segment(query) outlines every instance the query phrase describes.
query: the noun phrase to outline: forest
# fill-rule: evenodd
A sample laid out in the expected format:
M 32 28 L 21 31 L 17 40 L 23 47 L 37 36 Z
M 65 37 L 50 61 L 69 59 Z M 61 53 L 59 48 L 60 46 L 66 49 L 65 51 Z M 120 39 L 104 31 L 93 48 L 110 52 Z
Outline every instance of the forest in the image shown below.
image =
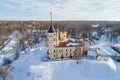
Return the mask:
M 73 37 L 81 37 L 85 38 L 87 35 L 90 39 L 91 37 L 91 35 L 93 31 L 95 31 L 99 34 L 97 35 L 100 36 L 104 34 L 109 35 L 111 35 L 112 40 L 113 39 L 119 36 L 120 34 L 120 22 L 114 21 L 53 21 L 53 25 L 56 31 L 57 30 L 62 31 L 66 31 L 68 34 L 68 36 Z M 23 41 L 27 39 L 28 40 L 33 40 L 38 41 L 37 39 L 41 36 L 43 36 L 43 32 L 42 34 L 41 30 L 47 30 L 49 28 L 50 22 L 51 21 L 0 21 L 0 45 L 2 45 L 7 38 L 7 36 L 11 33 L 16 30 L 23 34 L 24 36 L 21 41 Z M 104 29 L 112 29 L 106 32 Z M 94 27 L 94 25 L 97 25 L 97 27 Z M 45 38 L 45 35 L 44 36 Z

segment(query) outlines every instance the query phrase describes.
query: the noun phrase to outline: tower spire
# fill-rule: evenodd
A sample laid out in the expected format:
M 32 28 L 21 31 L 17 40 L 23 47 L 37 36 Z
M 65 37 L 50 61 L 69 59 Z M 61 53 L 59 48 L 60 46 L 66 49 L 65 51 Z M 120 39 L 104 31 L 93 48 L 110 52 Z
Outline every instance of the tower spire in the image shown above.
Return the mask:
M 55 30 L 53 26 L 52 19 L 52 12 L 50 12 L 50 16 L 51 20 L 50 22 L 50 26 L 48 30 L 49 33 L 51 33 L 55 32 Z
M 52 12 L 50 12 L 51 23 L 52 25 Z

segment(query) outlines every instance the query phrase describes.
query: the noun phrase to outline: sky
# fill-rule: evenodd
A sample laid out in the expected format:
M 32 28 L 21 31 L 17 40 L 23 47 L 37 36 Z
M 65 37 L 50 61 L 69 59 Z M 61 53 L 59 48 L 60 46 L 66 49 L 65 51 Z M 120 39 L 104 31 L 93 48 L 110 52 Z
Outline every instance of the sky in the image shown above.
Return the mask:
M 50 12 L 52 12 L 53 16 L 53 20 L 101 20 L 116 21 L 120 21 L 120 0 L 0 0 L 0 20 L 50 20 Z

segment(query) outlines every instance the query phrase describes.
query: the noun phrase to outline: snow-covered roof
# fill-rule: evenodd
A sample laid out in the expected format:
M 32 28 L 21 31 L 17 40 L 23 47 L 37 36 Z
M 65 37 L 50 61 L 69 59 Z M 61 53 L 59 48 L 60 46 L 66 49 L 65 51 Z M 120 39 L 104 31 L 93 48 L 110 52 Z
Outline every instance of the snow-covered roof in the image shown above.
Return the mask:
M 93 24 L 90 26 L 94 28 L 99 27 L 99 24 Z
M 72 42 L 68 43 L 67 42 L 66 46 L 81 46 L 83 44 L 79 43 L 70 43 Z
M 84 44 L 80 43 L 70 42 L 59 42 L 57 47 L 71 47 L 82 46 Z
M 68 42 L 69 41 L 75 42 L 76 40 L 73 38 L 68 38 Z

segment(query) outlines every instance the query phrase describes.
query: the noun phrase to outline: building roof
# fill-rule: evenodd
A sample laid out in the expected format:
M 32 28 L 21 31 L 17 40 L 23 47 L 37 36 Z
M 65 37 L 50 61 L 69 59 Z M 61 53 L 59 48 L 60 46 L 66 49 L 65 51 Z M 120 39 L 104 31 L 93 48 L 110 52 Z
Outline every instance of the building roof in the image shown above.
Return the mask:
M 69 42 L 59 42 L 58 46 L 56 47 L 66 47 L 66 44 Z
M 52 33 L 55 32 L 54 28 L 52 23 L 51 23 L 48 30 L 48 33 Z
M 58 46 L 56 47 L 74 47 L 83 46 L 83 44 L 82 43 L 78 43 L 74 42 L 75 43 L 67 42 L 59 42 Z

